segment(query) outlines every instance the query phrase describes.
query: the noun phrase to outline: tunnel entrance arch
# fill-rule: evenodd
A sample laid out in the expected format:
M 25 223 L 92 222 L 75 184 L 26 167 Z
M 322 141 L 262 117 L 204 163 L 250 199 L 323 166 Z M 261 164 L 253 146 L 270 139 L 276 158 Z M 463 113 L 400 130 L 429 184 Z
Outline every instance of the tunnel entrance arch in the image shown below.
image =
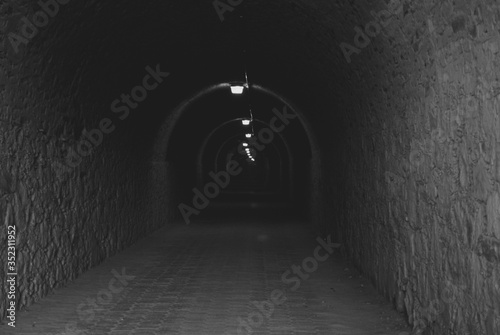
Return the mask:
M 195 188 L 201 188 L 207 180 L 208 166 L 215 168 L 221 164 L 208 164 L 204 160 L 207 156 L 210 141 L 216 133 L 215 129 L 225 123 L 246 116 L 247 111 L 243 108 L 240 114 L 227 110 L 235 107 L 234 101 L 227 103 L 226 110 L 217 108 L 212 104 L 214 99 L 236 99 L 230 93 L 230 83 L 223 83 L 204 88 L 178 105 L 163 121 L 158 132 L 153 155 L 156 164 L 164 166 L 164 173 L 170 174 L 178 203 L 189 202 Z M 252 85 L 252 93 L 258 96 L 252 109 L 256 115 L 255 120 L 263 126 L 258 129 L 270 128 L 270 121 L 277 113 L 292 113 L 295 117 L 282 133 L 276 134 L 275 139 L 269 145 L 269 152 L 273 152 L 278 173 L 273 174 L 272 169 L 266 170 L 275 184 L 270 189 L 284 193 L 289 201 L 306 215 L 310 214 L 315 201 L 320 195 L 320 186 L 316 178 L 311 177 L 313 172 L 317 175 L 321 168 L 319 149 L 316 137 L 304 113 L 290 101 L 269 89 L 259 85 Z M 234 151 L 237 138 L 233 139 L 229 136 L 219 143 L 219 148 L 215 152 L 221 153 L 221 146 L 231 143 Z M 235 180 L 226 191 L 234 190 L 239 183 Z M 215 154 L 211 163 L 217 162 Z M 226 156 L 230 149 L 224 149 Z
M 288 193 L 291 182 L 290 178 L 292 174 L 292 153 L 289 145 L 280 132 L 272 134 L 270 138 L 264 138 L 264 143 L 260 143 L 257 136 L 255 147 L 241 134 L 250 129 L 250 125 L 242 128 L 241 124 L 244 118 L 237 118 L 223 123 L 209 133 L 200 148 L 197 158 L 197 183 L 199 187 L 210 181 L 209 173 L 224 170 L 228 159 L 238 161 L 240 166 L 245 166 L 240 176 L 227 187 L 225 191 L 271 192 Z M 254 119 L 254 129 L 266 129 L 270 129 L 267 123 L 259 119 Z M 245 151 L 239 152 L 238 148 L 243 144 L 248 145 L 248 154 L 254 156 L 254 161 L 250 160 Z M 211 155 L 212 151 L 216 151 L 216 155 Z

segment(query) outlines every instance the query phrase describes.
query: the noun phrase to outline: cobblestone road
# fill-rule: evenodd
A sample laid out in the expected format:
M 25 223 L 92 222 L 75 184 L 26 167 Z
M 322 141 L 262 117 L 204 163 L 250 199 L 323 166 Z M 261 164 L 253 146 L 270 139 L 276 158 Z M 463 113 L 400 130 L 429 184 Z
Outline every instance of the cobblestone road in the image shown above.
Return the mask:
M 179 225 L 163 228 L 82 275 L 78 279 L 55 291 L 25 311 L 18 312 L 17 328 L 0 325 L 0 334 L 142 334 L 318 334 L 339 335 L 344 334 L 397 335 L 408 330 L 401 316 L 373 289 L 368 280 L 362 277 L 335 251 L 330 255 L 313 234 L 303 223 L 287 221 L 255 221 L 249 218 L 245 220 L 199 221 L 189 225 Z M 293 273 L 293 265 L 302 266 L 300 275 Z M 314 262 L 315 250 L 321 261 Z

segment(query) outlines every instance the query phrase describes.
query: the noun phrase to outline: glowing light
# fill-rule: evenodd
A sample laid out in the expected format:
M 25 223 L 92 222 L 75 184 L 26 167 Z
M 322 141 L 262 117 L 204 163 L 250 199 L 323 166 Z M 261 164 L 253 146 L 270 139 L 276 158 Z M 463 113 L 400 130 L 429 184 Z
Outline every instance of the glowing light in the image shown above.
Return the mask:
M 248 147 L 249 145 L 249 144 L 245 142 L 241 145 L 243 145 L 243 147 Z
M 246 126 L 250 125 L 250 120 L 246 119 L 244 119 L 243 121 L 242 119 L 242 123 L 245 127 Z
M 248 133 L 244 136 L 247 138 L 251 138 L 252 136 L 253 135 Z
M 232 94 L 238 95 L 243 93 L 244 89 L 244 86 L 236 85 L 232 86 L 231 85 L 231 90 Z

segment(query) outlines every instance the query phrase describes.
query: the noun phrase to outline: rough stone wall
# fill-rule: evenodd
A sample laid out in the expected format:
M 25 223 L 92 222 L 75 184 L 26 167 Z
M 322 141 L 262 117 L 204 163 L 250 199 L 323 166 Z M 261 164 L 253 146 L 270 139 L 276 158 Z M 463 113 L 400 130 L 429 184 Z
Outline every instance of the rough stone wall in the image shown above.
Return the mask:
M 347 134 L 343 163 L 346 167 L 341 235 L 353 259 L 408 318 L 417 333 L 436 334 L 500 334 L 500 89 L 500 53 L 500 7 L 496 0 L 482 1 L 458 1 L 454 3 L 433 1 L 402 3 L 380 34 L 352 61 L 352 76 L 359 86 L 346 100 L 352 112 L 345 116 L 345 125 L 352 124 Z
M 17 230 L 18 308 L 25 307 L 44 296 L 52 289 L 65 283 L 153 230 L 169 220 L 165 204 L 161 204 L 169 187 L 165 184 L 166 170 L 154 163 L 152 167 L 147 163 L 140 165 L 130 159 L 118 156 L 112 149 L 103 147 L 87 158 L 76 168 L 61 174 L 53 163 L 63 159 L 62 152 L 75 143 L 73 139 L 63 144 L 62 138 L 52 133 L 60 126 L 56 123 L 47 126 L 46 132 L 38 131 L 32 123 L 37 121 L 15 122 L 18 110 L 4 105 L 1 112 L 2 118 L 0 141 L 2 150 L 0 186 L 1 197 L 0 210 L 2 214 L 3 228 L 0 233 L 0 241 L 6 241 L 7 225 L 15 225 Z M 5 284 L 6 258 L 0 259 L 0 277 Z M 27 110 L 38 110 L 44 103 L 43 98 L 36 101 L 37 107 L 23 107 Z M 5 316 L 5 298 L 0 303 L 0 316 Z M 64 123 L 63 132 L 71 132 L 72 124 Z M 1 243 L 0 252 L 6 256 L 6 243 Z M 61 109 L 66 107 L 65 101 L 61 99 Z M 19 94 L 20 101 L 27 96 Z
M 0 215 L 2 222 L 0 233 L 0 277 L 2 292 L 6 292 L 7 226 L 15 224 L 17 233 L 17 308 L 24 308 L 120 250 L 128 246 L 169 221 L 171 213 L 167 212 L 168 204 L 162 203 L 168 199 L 168 170 L 165 163 L 152 162 L 146 156 L 136 160 L 120 136 L 108 137 L 74 168 L 62 169 L 57 163 L 64 162 L 68 149 L 75 148 L 83 138 L 83 129 L 95 129 L 107 111 L 102 106 L 90 104 L 95 98 L 84 96 L 79 85 L 82 79 L 79 73 L 54 73 L 47 70 L 50 56 L 44 55 L 43 42 L 37 42 L 30 46 L 30 52 L 14 58 L 4 48 L 0 54 Z M 5 317 L 7 300 L 3 295 L 0 304 L 0 321 Z M 68 78 L 74 82 L 68 85 Z

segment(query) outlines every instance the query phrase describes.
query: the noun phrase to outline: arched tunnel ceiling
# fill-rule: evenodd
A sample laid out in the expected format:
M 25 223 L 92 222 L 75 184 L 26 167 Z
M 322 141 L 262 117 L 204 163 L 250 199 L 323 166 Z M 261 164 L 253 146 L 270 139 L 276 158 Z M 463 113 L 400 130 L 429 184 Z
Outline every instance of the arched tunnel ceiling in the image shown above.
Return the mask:
M 350 85 L 346 62 L 339 46 L 346 38 L 352 38 L 354 24 L 364 20 L 349 1 L 268 1 L 246 0 L 232 10 L 224 13 L 224 21 L 220 20 L 212 1 L 165 1 L 149 1 L 145 3 L 136 1 L 74 1 L 60 7 L 60 11 L 45 29 L 29 43 L 22 57 L 34 60 L 32 65 L 46 68 L 40 79 L 45 84 L 54 82 L 55 89 L 65 88 L 79 99 L 78 103 L 89 108 L 80 112 L 84 114 L 92 110 L 99 114 L 110 113 L 102 108 L 138 83 L 144 75 L 146 66 L 158 67 L 171 74 L 159 92 L 155 92 L 156 106 L 152 97 L 147 103 L 157 112 L 149 112 L 148 117 L 134 121 L 134 132 L 153 133 L 167 112 L 182 101 L 208 85 L 243 79 L 242 47 L 247 50 L 247 64 L 250 81 L 268 87 L 285 97 L 291 98 L 300 108 L 307 109 L 307 117 L 320 126 L 325 119 L 331 120 L 342 114 L 342 109 L 338 107 Z M 2 11 L 19 11 L 24 8 L 39 9 L 33 0 L 31 5 L 17 5 L 12 10 L 6 2 Z M 240 15 L 245 17 L 244 29 L 246 33 L 242 33 Z M 58 78 L 51 77 L 57 72 Z M 330 129 L 326 132 L 338 132 Z
M 259 131 L 264 127 L 270 128 L 269 124 L 273 118 L 277 121 L 276 125 L 281 132 L 276 133 L 276 138 L 285 135 L 289 144 L 301 152 L 304 159 L 311 156 L 311 144 L 301 122 L 297 117 L 295 112 L 288 106 L 284 105 L 282 102 L 260 90 L 247 91 L 241 95 L 232 95 L 227 87 L 223 87 L 208 93 L 191 102 L 188 108 L 182 112 L 179 120 L 175 122 L 171 136 L 168 141 L 167 158 L 172 159 L 191 152 L 196 152 L 210 140 L 222 136 L 215 145 L 219 145 L 229 137 L 238 134 L 243 138 L 244 133 L 252 132 L 252 128 L 258 138 Z M 251 126 L 242 126 L 240 118 L 250 119 L 250 111 L 256 122 Z M 277 116 L 284 114 L 291 118 L 285 125 Z M 185 149 L 192 146 L 192 150 Z

